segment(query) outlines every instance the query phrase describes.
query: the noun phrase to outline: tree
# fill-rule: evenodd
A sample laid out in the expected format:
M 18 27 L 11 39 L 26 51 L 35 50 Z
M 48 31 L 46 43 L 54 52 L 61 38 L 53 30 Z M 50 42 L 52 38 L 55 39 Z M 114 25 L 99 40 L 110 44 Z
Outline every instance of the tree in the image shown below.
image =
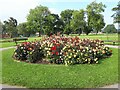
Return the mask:
M 86 9 L 87 15 L 87 19 L 88 17 L 87 23 L 88 21 L 88 26 L 90 26 L 95 32 L 96 30 L 96 34 L 99 32 L 97 31 L 101 31 L 101 30 L 105 25 L 104 18 L 102 14 L 100 13 L 104 12 L 104 8 L 106 8 L 106 6 L 101 3 L 96 3 L 96 1 L 93 2 L 88 5 L 87 6 L 87 11 Z
M 11 37 L 11 38 L 17 36 L 17 27 L 16 29 L 17 25 L 17 20 L 12 17 L 9 17 L 11 18 L 7 20 L 9 21 L 4 21 L 4 29 L 6 29 L 7 33 L 9 33 Z
M 87 35 L 92 31 L 93 31 L 92 27 L 90 26 L 88 26 L 87 22 L 84 27 L 83 32 Z
M 107 25 L 104 29 L 103 32 L 108 33 L 116 33 L 117 31 L 117 30 L 113 24 L 111 24 Z
M 57 14 L 49 14 L 51 15 L 47 15 L 44 20 L 44 26 L 43 24 L 45 34 L 49 34 L 52 33 L 57 34 L 55 33 L 63 31 L 63 22 L 59 17 Z
M 114 17 L 114 23 L 120 23 L 120 2 L 119 0 L 117 7 L 112 8 L 112 12 L 113 11 L 117 12 L 113 14 L 112 17 Z
M 25 23 L 21 23 L 17 26 L 18 32 L 18 34 L 22 35 L 26 37 L 29 37 L 31 35 L 29 34 L 34 34 L 36 32 L 33 30 L 29 29 L 29 26 L 27 22 L 23 22 Z
M 73 11 L 73 14 L 72 19 L 70 23 L 71 27 L 74 31 L 75 32 L 79 34 L 80 35 L 81 34 L 83 29 L 84 29 L 85 23 L 86 25 L 84 18 L 84 14 L 85 14 L 83 9 L 79 10 L 81 11 L 75 10 L 77 11 Z
M 31 25 L 28 27 L 32 30 L 36 30 L 36 32 L 39 32 L 39 37 L 41 34 L 42 31 L 43 33 L 43 27 L 42 26 L 44 22 L 44 18 L 49 14 L 50 14 L 50 12 L 47 7 L 43 6 L 39 5 L 41 6 L 34 7 L 36 8 L 30 10 L 29 13 L 28 17 L 27 15 L 27 20 L 29 24 L 27 25 Z
M 72 17 L 73 13 L 72 15 L 73 11 L 74 10 L 67 9 L 63 11 L 62 11 L 60 15 L 61 15 L 61 19 L 63 20 L 64 24 L 64 33 L 68 34 L 69 35 L 71 31 L 70 24 L 71 19 L 72 21 Z
M 0 34 L 2 34 L 3 30 L 3 25 L 1 21 L 0 22 Z

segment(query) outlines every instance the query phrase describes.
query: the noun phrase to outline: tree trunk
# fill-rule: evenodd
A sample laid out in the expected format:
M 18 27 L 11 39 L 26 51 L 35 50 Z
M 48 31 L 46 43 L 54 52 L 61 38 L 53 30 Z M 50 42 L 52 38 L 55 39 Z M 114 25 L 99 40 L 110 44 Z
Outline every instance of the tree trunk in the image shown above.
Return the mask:
M 42 36 L 41 35 L 41 32 L 39 30 L 39 36 L 38 37 Z
M 96 34 L 97 36 L 98 31 L 97 29 Z
M 86 33 L 87 36 L 89 33 Z

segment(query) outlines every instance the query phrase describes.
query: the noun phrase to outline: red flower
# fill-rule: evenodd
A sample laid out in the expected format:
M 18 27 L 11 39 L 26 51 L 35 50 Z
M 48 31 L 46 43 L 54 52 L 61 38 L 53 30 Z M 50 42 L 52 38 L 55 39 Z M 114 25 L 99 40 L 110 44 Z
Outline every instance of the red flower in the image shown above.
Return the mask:
M 54 46 L 50 49 L 52 50 L 56 50 L 56 46 Z
M 58 52 L 56 52 L 56 55 L 58 55 Z
M 51 53 L 54 54 L 54 52 Z

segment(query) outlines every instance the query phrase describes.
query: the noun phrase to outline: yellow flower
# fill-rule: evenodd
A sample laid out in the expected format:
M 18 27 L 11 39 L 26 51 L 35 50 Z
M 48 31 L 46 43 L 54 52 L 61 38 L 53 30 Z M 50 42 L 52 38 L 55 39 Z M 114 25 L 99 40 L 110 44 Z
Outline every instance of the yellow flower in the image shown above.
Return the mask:
M 95 58 L 94 61 L 97 61 L 98 59 L 99 58 Z
M 76 57 L 76 55 L 73 56 Z

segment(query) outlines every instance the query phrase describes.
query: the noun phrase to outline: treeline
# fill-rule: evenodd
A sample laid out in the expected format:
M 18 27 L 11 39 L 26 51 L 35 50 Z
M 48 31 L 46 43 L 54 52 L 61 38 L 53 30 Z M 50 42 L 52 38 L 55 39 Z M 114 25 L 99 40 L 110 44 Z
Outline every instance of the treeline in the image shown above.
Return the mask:
M 68 35 L 72 33 L 77 34 L 85 33 L 87 36 L 91 31 L 96 33 L 96 34 L 104 28 L 105 24 L 104 20 L 104 16 L 102 14 L 104 11 L 106 7 L 104 4 L 100 3 L 98 3 L 94 1 L 88 5 L 87 4 L 86 10 L 82 9 L 78 10 L 74 10 L 68 9 L 65 10 L 60 13 L 60 17 L 58 14 L 51 13 L 48 7 L 44 6 L 41 5 L 34 8 L 35 9 L 30 9 L 29 14 L 27 16 L 27 21 L 19 24 L 18 26 L 17 20 L 12 17 L 11 17 L 2 24 L 3 29 L 2 32 L 3 33 L 9 33 L 11 37 L 15 37 L 19 35 L 27 36 L 28 38 L 31 34 L 35 34 L 37 31 L 39 34 L 39 36 L 44 34 L 49 35 L 52 33 L 57 34 L 55 33 L 60 32 L 64 34 L 68 34 Z

